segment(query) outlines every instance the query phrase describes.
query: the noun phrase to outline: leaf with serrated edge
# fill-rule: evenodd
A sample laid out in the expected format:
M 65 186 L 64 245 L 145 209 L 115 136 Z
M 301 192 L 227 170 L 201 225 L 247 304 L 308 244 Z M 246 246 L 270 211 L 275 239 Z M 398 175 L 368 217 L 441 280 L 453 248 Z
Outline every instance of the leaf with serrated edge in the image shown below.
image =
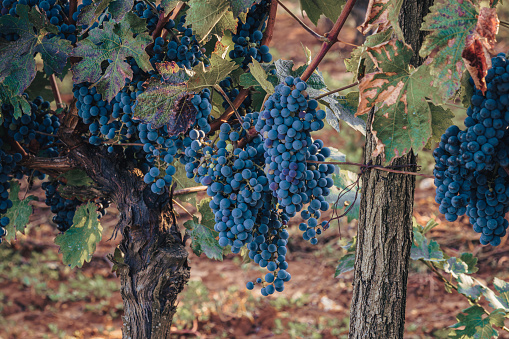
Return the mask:
M 466 274 L 460 273 L 457 279 L 458 283 L 457 288 L 458 286 L 458 292 L 472 299 L 476 300 L 481 296 L 482 290 L 486 287 L 481 284 L 475 279 Z
M 392 40 L 367 50 L 377 68 L 381 71 L 368 74 L 359 82 L 359 107 L 356 115 L 368 113 L 370 109 L 378 105 L 379 109 L 376 111 L 373 123 L 373 134 L 377 137 L 381 144 L 373 153 L 374 157 L 384 152 L 386 161 L 390 162 L 394 158 L 403 156 L 412 150 L 417 153 L 425 146 L 432 133 L 431 122 L 431 110 L 426 98 L 430 96 L 433 91 L 431 84 L 432 80 L 427 68 L 423 66 L 415 69 L 408 64 L 413 55 L 411 47 L 398 40 Z
M 228 0 L 210 0 L 206 1 L 200 0 L 190 0 L 188 4 L 190 8 L 187 12 L 186 20 L 186 24 L 191 25 L 199 40 L 202 41 L 206 38 L 220 21 L 230 13 L 230 17 L 229 20 L 233 20 L 232 26 L 236 27 L 237 23 L 233 16 L 229 10 L 230 4 Z
M 336 21 L 341 13 L 343 7 L 345 3 L 345 0 L 300 0 L 301 10 L 305 12 L 311 21 L 316 25 L 322 14 L 334 22 Z
M 249 68 L 250 72 L 260 85 L 266 93 L 271 94 L 275 93 L 274 92 L 274 86 L 267 79 L 267 74 L 260 64 L 260 63 L 253 59 L 251 64 Z
M 422 233 L 416 232 L 414 227 L 414 240 L 411 247 L 410 258 L 413 260 L 421 260 L 435 262 L 439 262 L 443 260 L 443 253 L 439 245 L 436 241 L 432 240 L 428 240 Z
M 219 244 L 216 238 L 218 233 L 197 222 L 197 218 L 193 216 L 193 220 L 189 220 L 184 223 L 184 225 L 188 230 L 188 232 L 192 240 L 191 247 L 194 253 L 199 256 L 201 253 L 205 253 L 208 258 L 221 261 L 223 260 L 223 248 Z
M 32 206 L 28 203 L 33 200 L 37 200 L 36 196 L 29 196 L 23 200 L 19 200 L 19 194 L 20 188 L 19 184 L 15 181 L 11 181 L 10 186 L 9 198 L 12 202 L 13 206 L 7 210 L 7 212 L 4 216 L 9 218 L 10 222 L 5 228 L 7 232 L 5 239 L 8 241 L 14 240 L 16 237 L 16 231 L 24 233 L 25 228 L 29 222 L 29 218 L 32 213 Z
M 93 181 L 83 170 L 79 169 L 73 169 L 61 175 L 59 178 L 63 178 L 66 179 L 66 185 L 73 186 L 87 186 L 92 185 Z
M 198 210 L 200 213 L 202 217 L 200 223 L 208 228 L 212 230 L 214 230 L 215 223 L 214 214 L 211 209 L 209 205 L 209 202 L 213 199 L 209 198 L 206 198 L 208 199 L 202 199 L 198 204 Z
M 421 30 L 432 32 L 427 35 L 419 52 L 421 57 L 428 57 L 425 63 L 430 65 L 431 72 L 437 82 L 434 85 L 440 89 L 438 99 L 446 100 L 453 97 L 460 88 L 460 82 L 463 71 L 465 69 L 462 54 L 469 40 L 471 44 L 476 40 L 476 36 L 484 39 L 488 39 L 488 34 L 482 30 L 481 23 L 478 19 L 479 13 L 477 9 L 477 1 L 473 2 L 469 0 L 451 0 L 449 1 L 437 2 L 430 8 L 430 12 L 424 19 Z M 491 61 L 489 57 L 485 62 L 489 65 Z
M 357 179 L 357 174 L 353 172 L 345 170 L 340 170 L 338 174 L 333 174 L 332 177 L 334 184 L 330 189 L 330 194 L 324 199 L 330 204 L 332 209 L 349 209 L 351 204 L 355 204 L 351 208 L 346 216 L 348 221 L 358 219 L 360 208 L 360 193 L 356 194 L 357 188 L 356 186 L 351 186 Z M 348 192 L 344 192 L 347 186 L 349 190 Z M 342 198 L 339 199 L 340 193 Z
M 72 66 L 73 78 L 74 83 L 89 82 L 93 84 L 106 101 L 111 101 L 116 94 L 124 87 L 126 78 L 132 80 L 133 74 L 131 66 L 125 61 L 128 56 L 133 57 L 140 69 L 148 72 L 153 69 L 148 56 L 144 49 L 151 41 L 150 35 L 143 33 L 138 34 L 134 38 L 128 16 L 136 14 L 129 13 L 118 25 L 113 22 L 103 22 L 103 28 L 96 28 L 90 31 L 87 38 L 78 42 L 72 53 L 73 56 L 84 58 L 80 62 L 76 63 Z M 111 60 L 103 74 L 101 67 L 101 62 Z
M 20 118 L 24 114 L 31 115 L 31 105 L 24 96 L 20 95 L 14 95 L 9 87 L 5 85 L 5 81 L 4 83 L 0 83 L 0 104 L 7 104 L 12 105 L 14 109 L 13 116 L 15 119 Z M 2 114 L 0 110 L 0 121 L 2 121 Z
M 377 28 L 378 33 L 386 30 L 390 27 L 392 27 L 398 39 L 404 41 L 404 37 L 398 22 L 398 17 L 404 0 L 370 0 L 366 12 L 365 22 L 357 28 L 365 35 L 372 29 Z
M 431 137 L 429 141 L 432 147 L 431 148 L 435 145 L 432 144 L 440 142 L 440 138 L 447 128 L 454 124 L 452 118 L 454 117 L 454 113 L 449 109 L 442 106 L 438 106 L 430 102 L 428 102 L 430 108 L 431 116 L 431 124 L 432 132 Z
M 89 26 L 96 22 L 100 15 L 103 14 L 113 0 L 96 0 L 90 4 L 85 6 L 79 11 L 77 23 L 80 26 L 84 25 Z
M 48 74 L 54 73 L 59 75 L 66 65 L 68 56 L 72 49 L 70 41 L 55 36 L 49 39 L 48 34 L 56 28 L 49 24 L 45 15 L 40 13 L 34 8 L 29 11 L 30 7 L 19 4 L 16 8 L 17 16 L 5 15 L 0 17 L 0 31 L 4 34 L 16 33 L 20 37 L 15 41 L 0 40 L 0 80 L 4 85 L 8 86 L 14 95 L 21 95 L 34 79 L 36 75 L 36 63 L 34 57 L 35 53 L 40 53 L 44 63 L 44 68 Z
M 77 267 L 81 267 L 85 261 L 90 262 L 92 256 L 96 249 L 96 246 L 102 238 L 102 234 L 103 228 L 98 220 L 97 208 L 94 202 L 90 202 L 79 206 L 73 219 L 73 225 L 65 233 L 57 235 L 54 243 L 60 246 L 60 251 L 63 255 L 63 263 L 70 266 L 72 268 Z
M 111 2 L 108 9 L 111 14 L 113 19 L 118 22 L 120 22 L 129 11 L 133 8 L 134 4 L 134 0 L 116 0 L 112 2 Z
M 335 273 L 334 277 L 338 277 L 342 274 L 350 271 L 353 270 L 355 261 L 355 254 L 346 254 L 341 258 L 337 267 Z
M 202 63 L 199 64 L 194 67 L 187 85 L 189 91 L 197 91 L 208 87 L 212 87 L 228 76 L 233 71 L 239 67 L 236 63 L 226 59 L 226 52 L 220 53 L 223 52 L 219 48 L 220 43 L 218 43 L 215 50 L 210 57 L 210 66 L 206 68 Z
M 241 13 L 245 13 L 246 12 L 250 9 L 252 5 L 260 3 L 261 0 L 255 0 L 257 1 L 249 0 L 229 0 L 231 9 L 232 12 L 234 17 L 238 17 Z
M 489 316 L 485 317 L 485 313 L 482 307 L 475 305 L 464 310 L 459 314 L 457 316 L 458 323 L 449 327 L 456 329 L 449 335 L 450 338 L 463 339 L 469 338 L 488 339 L 497 336 L 498 332 L 493 329 L 492 325 L 503 326 L 505 312 L 501 310 L 494 310 Z M 458 330 L 459 327 L 465 327 L 462 330 Z

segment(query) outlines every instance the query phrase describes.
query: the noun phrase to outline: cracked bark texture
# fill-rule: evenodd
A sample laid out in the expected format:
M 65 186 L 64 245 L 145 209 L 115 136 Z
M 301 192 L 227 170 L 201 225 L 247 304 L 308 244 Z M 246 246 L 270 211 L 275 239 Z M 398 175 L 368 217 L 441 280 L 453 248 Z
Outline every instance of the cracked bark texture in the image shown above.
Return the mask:
M 76 166 L 82 168 L 111 200 L 116 203 L 120 214 L 117 230 L 121 233 L 122 239 L 119 248 L 123 254 L 123 261 L 110 258 L 118 267 L 117 273 L 121 281 L 121 293 L 124 305 L 123 328 L 123 338 L 142 339 L 170 338 L 170 329 L 177 306 L 177 296 L 182 291 L 190 276 L 190 268 L 187 260 L 188 254 L 185 248 L 185 241 L 179 231 L 169 195 L 156 195 L 143 183 L 141 171 L 128 162 L 120 155 L 113 155 L 100 148 L 84 143 L 73 128 L 62 128 L 60 135 L 61 139 L 70 149 L 69 158 Z M 67 121 L 63 126 L 73 126 L 72 122 Z M 74 119 L 77 117 L 69 115 L 67 119 Z
M 368 170 L 363 174 L 357 249 L 354 270 L 353 295 L 350 310 L 351 317 L 349 338 L 403 338 L 404 332 L 407 283 L 411 244 L 413 240 L 412 227 L 412 217 L 415 186 L 415 176 L 391 173 L 374 170 Z M 411 63 L 416 67 L 424 61 L 417 55 L 425 34 L 419 30 L 424 17 L 428 12 L 434 0 L 404 0 L 399 18 L 406 42 L 412 46 L 414 53 Z M 383 165 L 382 156 L 374 157 L 370 156 L 376 147 L 376 141 L 371 131 L 372 111 L 368 119 L 365 150 L 365 163 Z M 417 159 L 413 152 L 392 161 L 391 165 L 415 164 Z

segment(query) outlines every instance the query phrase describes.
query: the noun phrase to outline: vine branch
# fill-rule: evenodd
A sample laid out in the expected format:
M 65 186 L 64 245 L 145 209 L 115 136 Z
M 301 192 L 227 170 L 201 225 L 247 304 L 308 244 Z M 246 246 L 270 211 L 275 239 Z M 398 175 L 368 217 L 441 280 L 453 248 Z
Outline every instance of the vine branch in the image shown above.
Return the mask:
M 312 99 L 318 100 L 322 98 L 338 92 L 357 86 L 359 83 L 359 81 L 357 81 L 353 83 L 343 87 L 333 90 L 318 96 Z
M 55 74 L 52 74 L 49 78 L 52 91 L 54 98 L 56 102 L 57 108 L 59 108 L 63 107 L 63 103 L 59 88 L 57 83 L 56 80 Z
M 174 191 L 173 195 L 175 196 L 182 195 L 199 192 L 206 191 L 208 187 L 206 186 L 196 186 L 198 187 L 193 187 L 176 190 Z
M 311 75 L 316 69 L 332 46 L 338 41 L 338 35 L 345 23 L 357 0 L 348 0 L 343 9 L 339 17 L 327 37 L 329 41 L 323 43 L 320 51 L 310 64 L 300 78 L 304 81 L 307 81 Z
M 78 0 L 70 0 L 69 3 L 69 22 L 72 24 L 76 24 L 76 22 L 73 18 L 73 14 L 77 11 L 78 4 Z
M 226 100 L 230 107 L 234 112 L 238 120 L 242 125 L 243 121 L 243 120 L 238 111 L 237 108 L 232 102 L 228 96 L 220 86 L 216 84 L 213 87 L 217 92 L 221 94 L 224 99 Z

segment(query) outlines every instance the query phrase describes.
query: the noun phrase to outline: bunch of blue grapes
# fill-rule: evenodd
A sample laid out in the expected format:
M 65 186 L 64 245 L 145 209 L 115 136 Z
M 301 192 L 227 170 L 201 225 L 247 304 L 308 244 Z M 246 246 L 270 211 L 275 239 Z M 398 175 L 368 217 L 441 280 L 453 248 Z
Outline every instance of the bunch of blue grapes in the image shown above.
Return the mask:
M 43 182 L 42 187 L 45 192 L 46 200 L 45 198 L 45 203 L 49 206 L 52 213 L 55 214 L 52 219 L 55 224 L 60 232 L 64 232 L 68 230 L 73 224 L 73 220 L 77 207 L 83 203 L 76 198 L 72 199 L 67 199 L 61 196 L 57 189 L 61 183 L 57 181 L 50 181 L 48 182 Z
M 242 62 L 242 66 L 245 70 L 253 58 L 259 62 L 267 63 L 272 60 L 272 56 L 269 52 L 268 46 L 261 44 L 263 36 L 263 32 L 265 28 L 271 1 L 269 0 L 262 0 L 261 2 L 252 6 L 247 13 L 246 21 L 244 24 L 240 18 L 238 21 L 237 32 L 233 35 L 232 39 L 235 44 L 234 49 L 229 54 L 230 58 L 234 59 L 239 58 L 243 58 Z
M 7 213 L 8 209 L 12 207 L 13 205 L 12 201 L 9 199 L 9 195 L 10 181 L 13 177 L 17 170 L 17 165 L 15 164 L 23 159 L 20 153 L 8 154 L 3 148 L 4 144 L 2 140 L 0 140 L 0 215 L 5 215 L 0 218 L 0 243 L 2 242 L 2 238 L 6 235 L 5 227 L 9 224 L 10 220 L 5 214 Z
M 445 215 L 446 220 L 454 221 L 460 216 L 466 213 L 475 231 L 482 234 L 479 241 L 484 245 L 489 244 L 496 247 L 500 242 L 500 238 L 505 235 L 509 223 L 503 218 L 509 210 L 509 179 L 505 170 L 509 164 L 507 153 L 509 117 L 509 63 L 504 54 L 500 54 L 492 60 L 492 67 L 488 71 L 486 78 L 487 90 L 485 94 L 474 86 L 474 92 L 465 122 L 466 129 L 462 131 L 458 126 L 452 126 L 447 129 L 433 155 L 436 163 L 434 171 L 436 189 L 436 201 L 440 204 L 439 211 Z
M 255 127 L 258 132 L 262 134 L 266 153 L 265 164 L 269 186 L 281 209 L 292 218 L 297 212 L 301 211 L 301 217 L 307 221 L 307 227 L 301 226 L 301 230 L 305 231 L 303 238 L 317 244 L 316 235 L 317 227 L 324 226 L 328 225 L 325 221 L 319 226 L 318 221 L 322 212 L 328 210 L 329 205 L 324 198 L 329 195 L 333 182 L 330 176 L 334 171 L 334 165 L 308 163 L 308 161 L 324 161 L 330 154 L 330 150 L 324 147 L 321 140 L 312 141 L 310 132 L 318 131 L 324 127 L 325 111 L 317 110 L 318 104 L 315 100 L 309 100 L 306 90 L 307 84 L 298 78 L 287 77 L 284 83 L 276 86 L 275 93 L 267 99 Z M 308 208 L 303 210 L 304 204 L 309 204 Z
M 66 24 L 64 18 L 68 17 L 69 13 L 69 2 L 66 0 L 62 1 L 52 0 L 3 0 L 0 5 L 0 11 L 1 15 L 8 15 L 17 16 L 17 10 L 16 12 L 17 5 L 27 5 L 31 7 L 37 6 L 40 11 L 45 13 L 50 23 L 58 27 L 59 31 L 58 35 L 60 38 L 69 40 L 73 45 L 77 40 L 77 30 L 75 25 L 71 24 Z M 52 33 L 47 36 L 50 38 L 56 35 Z M 10 40 L 11 36 L 8 40 L 13 41 L 17 38 Z M 92 3 L 92 0 L 87 0 L 91 3 Z

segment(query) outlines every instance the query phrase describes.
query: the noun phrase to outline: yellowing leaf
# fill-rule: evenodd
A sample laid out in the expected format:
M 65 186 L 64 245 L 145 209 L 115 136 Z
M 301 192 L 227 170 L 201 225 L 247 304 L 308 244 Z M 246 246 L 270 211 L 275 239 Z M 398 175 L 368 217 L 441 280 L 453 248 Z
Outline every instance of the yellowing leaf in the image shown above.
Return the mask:
M 385 31 L 390 27 L 393 27 L 395 33 L 399 39 L 404 41 L 404 37 L 398 22 L 398 17 L 402 6 L 403 0 L 370 0 L 366 13 L 365 22 L 358 27 L 359 31 L 366 35 L 371 29 L 377 28 L 378 33 Z

